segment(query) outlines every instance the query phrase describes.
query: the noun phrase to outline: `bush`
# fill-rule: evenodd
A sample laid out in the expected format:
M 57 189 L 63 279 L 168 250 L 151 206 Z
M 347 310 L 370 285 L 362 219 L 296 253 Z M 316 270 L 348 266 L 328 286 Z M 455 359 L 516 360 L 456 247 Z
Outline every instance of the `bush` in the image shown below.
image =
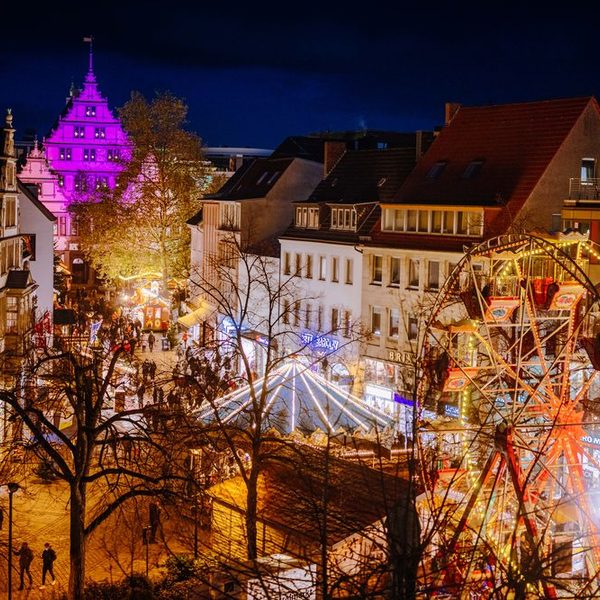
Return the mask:
M 167 570 L 167 578 L 175 582 L 188 580 L 196 574 L 196 569 L 193 558 L 187 555 L 173 555 L 168 557 L 165 563 L 165 566 Z
M 143 575 L 137 574 L 127 578 L 125 582 L 113 583 L 91 583 L 86 586 L 85 595 L 85 600 L 156 600 L 154 595 L 152 583 Z

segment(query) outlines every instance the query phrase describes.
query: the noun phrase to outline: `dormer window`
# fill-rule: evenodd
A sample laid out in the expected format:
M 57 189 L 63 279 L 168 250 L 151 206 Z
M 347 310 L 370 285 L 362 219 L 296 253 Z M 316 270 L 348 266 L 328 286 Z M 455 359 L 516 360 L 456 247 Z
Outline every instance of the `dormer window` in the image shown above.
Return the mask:
M 438 161 L 432 166 L 426 176 L 428 180 L 429 179 L 435 180 L 439 178 L 448 164 L 446 161 Z
M 355 208 L 344 207 L 346 208 L 331 208 L 331 228 L 333 229 L 355 231 L 357 223 L 357 214 Z
M 472 179 L 476 178 L 479 174 L 484 163 L 484 160 L 474 160 L 468 165 L 463 173 L 462 178 L 465 179 Z
M 85 113 L 86 117 L 95 117 L 96 115 L 96 107 L 94 106 L 86 106 L 86 108 Z

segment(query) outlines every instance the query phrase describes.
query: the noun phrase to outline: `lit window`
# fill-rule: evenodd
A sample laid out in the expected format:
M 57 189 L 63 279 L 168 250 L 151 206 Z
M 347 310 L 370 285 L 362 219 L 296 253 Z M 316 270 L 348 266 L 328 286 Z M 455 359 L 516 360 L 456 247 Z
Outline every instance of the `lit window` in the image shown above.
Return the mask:
M 96 160 L 96 150 L 94 149 L 84 148 L 83 151 L 83 160 L 85 161 L 92 162 Z
M 107 152 L 107 160 L 110 161 L 118 161 L 119 159 L 119 150 L 117 149 L 108 149 Z
M 396 286 L 396 287 L 400 285 L 400 258 L 396 257 L 392 257 L 390 263 L 390 286 Z
M 339 326 L 339 309 L 337 308 L 332 308 L 331 313 L 331 330 L 334 331 L 338 330 Z
M 432 233 L 442 233 L 442 220 L 443 212 L 435 209 L 432 213 Z
M 428 288 L 434 290 L 439 289 L 440 277 L 440 263 L 436 261 L 429 261 L 428 266 Z
M 376 284 L 382 284 L 383 266 L 383 257 L 379 255 L 373 255 L 371 283 Z
M 319 259 L 319 280 L 323 281 L 326 280 L 326 268 L 327 260 L 325 256 L 320 256 Z
M 406 230 L 410 232 L 415 232 L 417 227 L 417 215 L 418 211 L 416 210 L 408 210 L 407 213 L 407 223 Z
M 75 126 L 74 129 L 74 137 L 77 138 L 84 138 L 85 136 L 85 127 Z
M 86 106 L 85 115 L 88 117 L 95 117 L 96 115 L 96 107 L 94 106 Z
M 583 158 L 581 162 L 581 181 L 584 182 L 594 179 L 595 175 L 595 160 L 592 158 Z
M 96 177 L 95 185 L 95 189 L 98 190 L 103 189 L 107 189 L 108 187 L 108 178 L 104 176 L 100 176 L 102 177 Z
M 58 185 L 60 188 L 64 187 L 64 176 L 62 175 L 58 175 Z
M 415 288 L 419 288 L 419 276 L 420 264 L 419 260 L 413 259 L 409 259 L 409 287 Z
M 444 170 L 447 164 L 447 161 L 438 161 L 432 166 L 426 175 L 427 179 L 436 179 L 440 177 Z
M 418 336 L 418 321 L 416 317 L 411 316 L 408 320 L 408 339 L 412 341 L 416 340 Z
M 345 261 L 345 283 L 348 284 L 352 284 L 353 282 L 353 260 L 348 258 Z
M 418 213 L 418 232 L 428 232 L 429 228 L 429 211 L 419 210 Z
M 380 336 L 381 334 L 382 308 L 374 306 L 371 309 L 371 330 L 372 334 L 376 336 Z
M 59 151 L 59 159 L 62 160 L 70 161 L 72 155 L 71 148 L 60 148 Z
M 308 227 L 313 228 L 318 228 L 319 226 L 319 209 L 314 207 L 308 209 Z
M 105 128 L 101 127 L 99 128 L 95 128 L 95 138 L 100 139 L 104 139 L 105 137 Z
M 399 335 L 400 311 L 396 308 L 391 308 L 389 313 L 388 336 L 391 338 L 397 338 Z

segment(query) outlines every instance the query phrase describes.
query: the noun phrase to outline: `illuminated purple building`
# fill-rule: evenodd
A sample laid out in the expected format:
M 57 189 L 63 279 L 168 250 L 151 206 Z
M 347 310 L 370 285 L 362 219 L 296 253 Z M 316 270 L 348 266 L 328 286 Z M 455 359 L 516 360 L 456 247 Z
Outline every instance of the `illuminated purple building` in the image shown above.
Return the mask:
M 94 192 L 106 189 L 114 189 L 118 175 L 122 168 L 122 159 L 127 157 L 129 144 L 127 136 L 118 118 L 114 116 L 108 105 L 108 100 L 100 93 L 93 70 L 93 59 L 92 46 L 90 42 L 89 69 L 84 79 L 83 90 L 71 90 L 66 107 L 44 143 L 47 159 L 52 169 L 58 174 L 60 186 L 68 202 L 78 199 L 88 199 Z

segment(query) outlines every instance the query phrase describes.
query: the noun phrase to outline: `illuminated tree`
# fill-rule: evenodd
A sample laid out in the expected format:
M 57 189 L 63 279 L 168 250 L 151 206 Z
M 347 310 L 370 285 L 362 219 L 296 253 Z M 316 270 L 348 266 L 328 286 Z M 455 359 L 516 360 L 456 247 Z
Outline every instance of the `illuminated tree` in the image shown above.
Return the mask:
M 199 210 L 201 197 L 215 185 L 214 175 L 202 156 L 202 143 L 197 135 L 185 129 L 187 109 L 184 101 L 168 93 L 159 93 L 150 102 L 138 93 L 133 93 L 130 100 L 118 112 L 133 145 L 131 156 L 125 159 L 119 185 L 115 191 L 98 190 L 96 202 L 82 202 L 72 208 L 80 216 L 82 241 L 93 266 L 103 276 L 114 281 L 121 276 L 141 275 L 146 272 L 161 272 L 164 285 L 172 277 L 183 277 L 187 274 L 189 255 L 189 231 L 184 222 Z

